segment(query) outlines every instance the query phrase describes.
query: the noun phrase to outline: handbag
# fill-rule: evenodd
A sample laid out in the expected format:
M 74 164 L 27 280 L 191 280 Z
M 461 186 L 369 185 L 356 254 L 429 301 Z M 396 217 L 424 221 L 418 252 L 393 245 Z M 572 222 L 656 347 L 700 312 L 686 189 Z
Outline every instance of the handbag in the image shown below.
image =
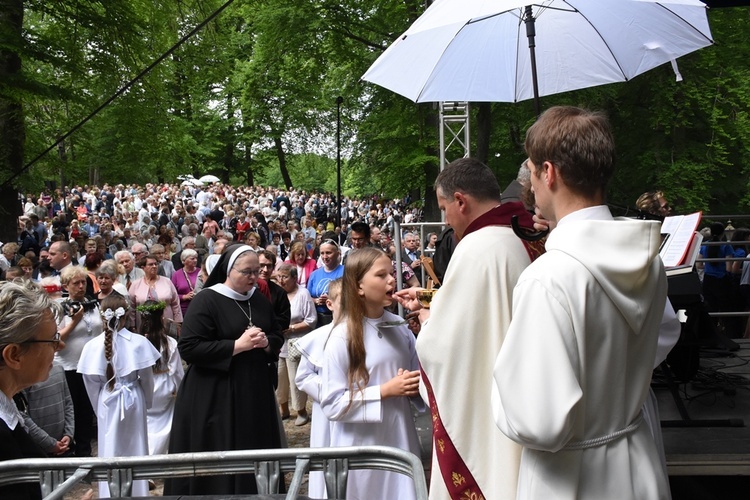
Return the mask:
M 303 353 L 300 350 L 296 345 L 297 339 L 291 339 L 288 341 L 287 352 L 287 360 L 294 362 L 299 362 Z

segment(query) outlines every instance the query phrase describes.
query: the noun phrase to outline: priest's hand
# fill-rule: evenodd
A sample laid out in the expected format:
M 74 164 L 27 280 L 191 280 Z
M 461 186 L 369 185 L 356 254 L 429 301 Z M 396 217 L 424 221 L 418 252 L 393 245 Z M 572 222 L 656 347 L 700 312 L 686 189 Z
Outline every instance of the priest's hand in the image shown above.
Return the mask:
M 538 207 L 535 207 L 535 214 L 532 218 L 534 222 L 534 229 L 537 231 L 546 231 L 554 229 L 556 227 L 556 223 L 548 220 L 544 218 L 540 211 Z
M 393 295 L 394 299 L 398 301 L 403 307 L 411 311 L 417 311 L 423 308 L 423 307 L 416 297 L 416 293 L 420 290 L 424 290 L 424 288 L 415 287 L 411 287 L 395 292 Z
M 419 388 L 420 372 L 417 370 L 411 371 L 399 369 L 397 375 L 380 386 L 381 398 L 384 399 L 392 397 L 407 396 L 416 396 L 419 392 Z

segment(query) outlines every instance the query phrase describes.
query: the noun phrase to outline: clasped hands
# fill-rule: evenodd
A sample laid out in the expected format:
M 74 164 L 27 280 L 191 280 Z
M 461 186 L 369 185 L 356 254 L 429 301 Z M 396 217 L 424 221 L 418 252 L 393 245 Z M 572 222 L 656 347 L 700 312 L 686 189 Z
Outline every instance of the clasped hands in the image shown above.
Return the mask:
M 268 348 L 269 342 L 265 334 L 262 329 L 256 326 L 249 326 L 243 333 L 236 342 L 236 352 L 240 352 L 247 351 L 258 348 Z
M 409 397 L 418 395 L 419 389 L 420 372 L 417 370 L 411 371 L 399 368 L 397 375 L 380 386 L 381 398 L 385 399 L 391 397 L 405 396 Z

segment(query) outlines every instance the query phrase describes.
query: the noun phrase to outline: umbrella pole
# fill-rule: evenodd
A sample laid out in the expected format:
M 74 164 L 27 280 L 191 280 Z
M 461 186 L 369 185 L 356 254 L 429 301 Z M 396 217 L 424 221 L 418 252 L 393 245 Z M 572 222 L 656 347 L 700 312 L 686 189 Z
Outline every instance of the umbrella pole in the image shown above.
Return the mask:
M 537 117 L 541 114 L 539 95 L 538 85 L 537 70 L 535 54 L 535 20 L 533 16 L 531 4 L 525 7 L 525 14 L 524 19 L 528 41 L 530 54 L 530 61 L 532 76 L 532 81 L 534 97 L 534 104 Z

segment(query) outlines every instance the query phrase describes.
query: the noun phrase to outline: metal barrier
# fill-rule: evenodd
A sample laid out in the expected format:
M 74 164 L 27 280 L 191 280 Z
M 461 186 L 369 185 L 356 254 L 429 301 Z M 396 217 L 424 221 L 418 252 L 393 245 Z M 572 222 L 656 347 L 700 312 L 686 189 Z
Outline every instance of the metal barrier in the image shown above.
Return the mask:
M 417 456 L 407 451 L 385 446 L 330 448 L 298 448 L 189 453 L 133 457 L 38 459 L 24 459 L 0 462 L 0 486 L 25 482 L 40 482 L 45 500 L 61 499 L 81 481 L 107 481 L 113 498 L 130 496 L 134 480 L 159 479 L 212 475 L 254 473 L 259 495 L 277 494 L 284 473 L 295 472 L 285 499 L 297 499 L 305 474 L 311 471 L 320 471 L 324 473 L 329 498 L 346 498 L 347 477 L 350 470 L 369 469 L 397 472 L 413 478 L 417 500 L 428 500 L 427 486 L 422 462 Z

